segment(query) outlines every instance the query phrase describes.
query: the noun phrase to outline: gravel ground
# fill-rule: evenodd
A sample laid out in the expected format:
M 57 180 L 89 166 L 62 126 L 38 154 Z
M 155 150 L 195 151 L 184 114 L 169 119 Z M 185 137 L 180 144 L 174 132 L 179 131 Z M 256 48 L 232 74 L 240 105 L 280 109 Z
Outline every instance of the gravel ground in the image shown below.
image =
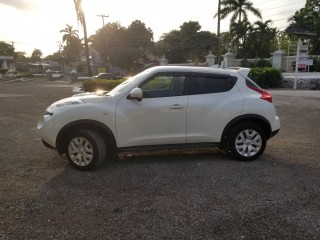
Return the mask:
M 0 82 L 0 133 L 0 240 L 17 239 L 190 239 L 320 239 L 320 150 L 319 146 L 320 134 L 320 98 L 299 96 L 274 91 L 274 101 L 283 126 L 280 133 L 269 141 L 264 155 L 254 162 L 238 162 L 213 149 L 203 150 L 145 152 L 122 155 L 119 161 L 105 164 L 95 171 L 83 172 L 75 170 L 67 163 L 66 158 L 43 146 L 36 132 L 36 122 L 49 104 L 61 98 L 70 96 L 72 85 L 67 82 L 57 81 L 33 80 L 35 81 Z

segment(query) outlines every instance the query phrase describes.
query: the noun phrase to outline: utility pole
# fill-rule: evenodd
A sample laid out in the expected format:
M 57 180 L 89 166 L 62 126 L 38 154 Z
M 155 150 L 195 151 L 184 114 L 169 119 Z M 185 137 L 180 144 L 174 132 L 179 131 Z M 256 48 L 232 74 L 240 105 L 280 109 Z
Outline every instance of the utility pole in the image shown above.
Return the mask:
M 217 30 L 218 45 L 217 58 L 217 64 L 220 65 L 220 45 L 221 47 L 220 38 L 220 18 L 221 4 L 221 0 L 219 0 L 218 3 L 218 21 L 217 25 L 218 23 Z
M 11 44 L 14 51 L 15 51 L 14 45 L 14 41 L 11 41 Z M 12 57 L 14 57 L 13 62 L 13 66 L 15 69 L 15 59 L 16 61 L 15 56 Z M 14 53 L 13 55 L 15 55 Z
M 59 52 L 58 50 L 59 56 L 59 62 L 60 70 L 62 70 L 62 61 L 61 50 L 62 44 L 61 46 L 61 41 L 57 41 L 56 43 L 58 44 Z
M 107 32 L 105 28 L 105 55 L 106 53 L 105 60 L 105 70 L 107 73 L 108 63 L 108 51 L 107 36 Z M 105 26 L 104 18 L 110 17 L 108 16 L 110 15 L 101 14 L 96 16 L 103 18 L 102 19 L 103 26 L 102 30 Z

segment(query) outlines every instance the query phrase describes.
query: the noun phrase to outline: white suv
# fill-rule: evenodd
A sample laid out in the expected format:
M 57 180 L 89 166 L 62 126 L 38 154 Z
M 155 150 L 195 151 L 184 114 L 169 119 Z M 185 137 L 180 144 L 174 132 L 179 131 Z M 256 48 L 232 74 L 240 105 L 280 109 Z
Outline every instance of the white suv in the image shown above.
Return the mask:
M 255 159 L 262 154 L 266 146 L 266 141 L 280 130 L 280 122 L 273 104 L 271 95 L 263 90 L 247 77 L 250 69 L 219 69 L 199 67 L 181 67 L 163 66 L 148 69 L 127 80 L 106 94 L 79 94 L 56 102 L 47 108 L 46 113 L 39 119 L 37 127 L 44 144 L 49 147 L 57 150 L 59 154 L 66 154 L 69 161 L 76 169 L 87 170 L 98 165 L 117 151 L 131 151 L 157 149 L 196 147 L 220 147 L 237 159 L 246 161 Z

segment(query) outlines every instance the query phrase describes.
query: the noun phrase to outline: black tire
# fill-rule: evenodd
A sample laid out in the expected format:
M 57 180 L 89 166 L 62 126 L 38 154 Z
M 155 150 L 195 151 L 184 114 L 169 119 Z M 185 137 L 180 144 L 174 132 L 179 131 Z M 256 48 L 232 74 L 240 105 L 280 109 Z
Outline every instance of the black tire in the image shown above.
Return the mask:
M 264 152 L 266 145 L 267 138 L 265 133 L 261 127 L 254 123 L 246 122 L 237 125 L 231 129 L 227 137 L 227 144 L 229 152 L 232 156 L 238 160 L 245 161 L 250 161 L 254 160 L 260 156 Z
M 89 170 L 100 165 L 104 161 L 106 157 L 106 148 L 105 143 L 102 137 L 97 133 L 91 130 L 79 130 L 72 133 L 68 138 L 66 144 L 66 148 L 65 153 L 71 165 L 77 169 L 82 170 Z

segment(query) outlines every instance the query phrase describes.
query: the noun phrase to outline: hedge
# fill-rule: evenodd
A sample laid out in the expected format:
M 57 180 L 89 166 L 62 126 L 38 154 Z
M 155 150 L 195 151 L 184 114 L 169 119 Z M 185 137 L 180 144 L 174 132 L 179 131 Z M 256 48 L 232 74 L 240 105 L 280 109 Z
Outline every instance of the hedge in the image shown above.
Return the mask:
M 274 88 L 281 87 L 282 82 L 281 79 L 281 71 L 277 69 L 269 67 L 265 67 L 261 68 L 252 68 L 248 76 L 251 79 L 259 85 L 260 87 L 265 88 Z
M 97 79 L 93 80 L 87 80 L 83 82 L 83 87 L 85 92 L 94 92 L 98 90 L 110 91 L 111 90 L 118 85 L 124 81 L 124 79 L 116 80 L 108 80 Z

